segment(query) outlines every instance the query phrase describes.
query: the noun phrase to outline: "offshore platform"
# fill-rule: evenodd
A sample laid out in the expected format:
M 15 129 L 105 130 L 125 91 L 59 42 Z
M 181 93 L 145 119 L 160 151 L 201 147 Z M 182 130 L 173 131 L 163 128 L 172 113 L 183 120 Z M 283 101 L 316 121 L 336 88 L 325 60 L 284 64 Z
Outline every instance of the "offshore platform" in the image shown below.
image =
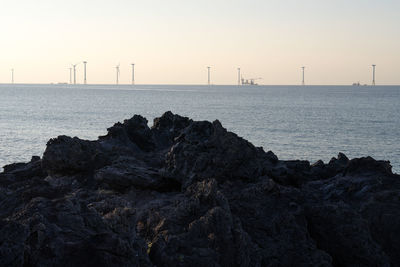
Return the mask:
M 256 82 L 256 81 L 261 79 L 263 78 L 250 78 L 246 79 L 242 77 L 241 78 L 241 85 L 249 85 L 256 86 L 259 84 L 257 83 Z

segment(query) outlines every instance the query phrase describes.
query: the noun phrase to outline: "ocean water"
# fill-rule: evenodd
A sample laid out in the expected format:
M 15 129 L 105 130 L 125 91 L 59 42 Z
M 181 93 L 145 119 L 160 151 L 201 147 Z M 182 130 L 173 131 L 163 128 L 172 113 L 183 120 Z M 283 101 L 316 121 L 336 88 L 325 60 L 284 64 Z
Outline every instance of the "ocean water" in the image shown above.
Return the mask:
M 342 151 L 350 158 L 370 155 L 376 159 L 390 160 L 396 173 L 400 173 L 400 86 L 356 87 L 352 86 L 216 86 L 172 85 L 137 85 L 133 87 L 128 85 L 8 85 L 2 84 L 0 88 L 0 166 L 14 162 L 29 161 L 32 155 L 42 155 L 48 140 L 59 135 L 77 136 L 84 139 L 94 139 L 106 133 L 106 128 L 135 114 L 140 114 L 146 117 L 151 125 L 154 118 L 160 116 L 167 110 L 198 120 L 220 120 L 223 126 L 250 141 L 257 146 L 262 146 L 265 151 L 271 150 L 281 159 L 305 159 L 311 162 L 321 159 L 325 162 Z

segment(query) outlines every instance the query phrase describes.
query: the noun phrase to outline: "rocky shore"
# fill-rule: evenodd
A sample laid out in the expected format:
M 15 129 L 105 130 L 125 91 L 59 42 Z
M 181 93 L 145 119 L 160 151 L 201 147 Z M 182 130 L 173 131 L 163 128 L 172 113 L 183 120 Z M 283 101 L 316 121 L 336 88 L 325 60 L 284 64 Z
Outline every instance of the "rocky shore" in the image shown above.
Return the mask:
M 49 140 L 42 158 L 34 156 L 30 162 L 7 165 L 0 175 L 0 266 L 271 266 L 400 266 L 400 176 L 392 173 L 390 163 L 385 161 L 377 161 L 370 157 L 349 160 L 343 153 L 328 162 L 289 161 L 279 160 L 273 152 L 266 152 L 223 128 L 220 122 L 195 121 L 166 111 L 149 129 L 147 119 L 137 115 L 108 129 L 108 134 L 95 141 L 89 141 L 63 136 Z

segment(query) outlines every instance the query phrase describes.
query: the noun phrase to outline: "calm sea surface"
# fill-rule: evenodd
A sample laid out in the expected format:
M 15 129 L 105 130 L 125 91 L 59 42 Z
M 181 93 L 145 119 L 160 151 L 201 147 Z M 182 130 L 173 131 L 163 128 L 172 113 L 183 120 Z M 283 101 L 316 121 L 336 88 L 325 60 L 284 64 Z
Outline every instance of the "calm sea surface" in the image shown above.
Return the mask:
M 140 114 L 146 117 L 152 126 L 152 120 L 168 110 L 198 120 L 212 120 L 219 119 L 226 128 L 247 139 L 257 146 L 263 146 L 265 151 L 272 150 L 282 159 L 306 159 L 313 162 L 321 158 L 325 163 L 339 152 L 343 152 L 351 158 L 369 155 L 377 159 L 390 160 L 396 172 L 400 173 L 400 86 L 355 87 L 351 86 L 275 86 L 241 87 L 235 86 L 151 85 L 121 86 L 105 85 L 4 85 L 0 86 L 0 166 L 17 161 L 28 161 L 32 155 L 42 155 L 48 139 L 61 135 L 77 136 L 84 139 L 94 139 L 106 133 L 106 128 L 135 114 Z

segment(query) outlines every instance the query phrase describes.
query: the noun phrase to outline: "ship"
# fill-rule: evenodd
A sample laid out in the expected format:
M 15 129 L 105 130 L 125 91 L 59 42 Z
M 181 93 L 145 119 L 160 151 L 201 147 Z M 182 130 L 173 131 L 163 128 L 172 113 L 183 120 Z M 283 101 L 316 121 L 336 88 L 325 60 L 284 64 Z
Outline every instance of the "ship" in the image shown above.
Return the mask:
M 361 82 L 355 82 L 357 83 L 353 83 L 352 86 L 360 86 L 363 85 L 359 83 Z M 365 84 L 362 86 L 367 86 L 367 84 Z
M 254 81 L 258 80 L 263 78 L 254 78 L 244 79 L 242 76 L 241 81 L 241 85 L 247 85 L 256 86 L 259 84 Z

